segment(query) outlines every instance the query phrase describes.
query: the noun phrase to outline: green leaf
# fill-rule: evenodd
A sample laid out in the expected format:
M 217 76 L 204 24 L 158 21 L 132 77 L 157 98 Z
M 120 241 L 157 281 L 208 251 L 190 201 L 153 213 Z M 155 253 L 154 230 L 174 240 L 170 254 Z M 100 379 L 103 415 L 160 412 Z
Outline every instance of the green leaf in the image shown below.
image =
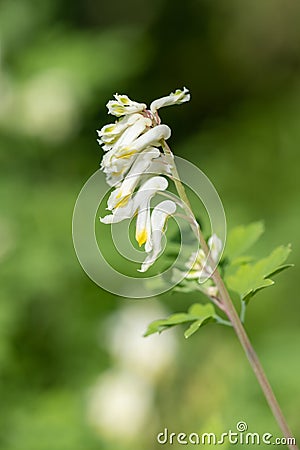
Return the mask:
M 185 338 L 188 338 L 194 334 L 200 328 L 203 323 L 203 320 L 196 320 L 198 321 L 194 321 L 190 326 L 184 333 Z
M 243 255 L 236 258 L 230 262 L 230 268 L 242 265 L 243 264 L 249 263 L 253 262 L 255 258 L 252 256 L 247 255 Z
M 195 330 L 190 335 L 194 333 L 198 328 L 206 323 L 210 318 L 212 321 L 215 315 L 215 311 L 212 304 L 201 305 L 203 304 L 194 304 L 189 308 L 188 313 L 177 313 L 172 315 L 166 319 L 157 320 L 151 323 L 146 331 L 144 335 L 145 337 L 155 333 L 164 331 L 164 330 L 177 325 L 189 322 L 199 322 Z
M 209 322 L 214 321 L 215 311 L 213 305 L 209 304 L 204 305 L 198 304 L 196 304 L 191 307 L 193 308 L 197 308 L 200 318 L 192 323 L 188 329 L 186 330 L 184 334 L 185 338 L 189 338 L 191 336 L 202 326 L 208 323 Z
M 228 235 L 226 246 L 224 254 L 224 257 L 229 259 L 231 261 L 239 257 L 243 254 L 250 248 L 251 248 L 264 232 L 264 224 L 261 222 L 256 222 L 250 224 L 246 226 L 239 226 L 230 231 Z
M 192 321 L 197 319 L 197 317 L 192 316 L 186 313 L 178 313 L 173 315 L 169 317 L 170 318 L 157 320 L 153 322 L 149 325 L 147 330 L 145 334 L 144 335 L 145 337 L 157 332 L 161 333 L 160 332 L 167 328 L 180 324 Z
M 269 256 L 253 264 L 245 264 L 239 267 L 234 274 L 229 275 L 225 279 L 228 288 L 238 293 L 243 301 L 248 302 L 252 296 L 260 290 L 274 284 L 274 281 L 270 279 L 270 277 L 291 266 L 290 264 L 283 265 L 291 250 L 290 246 L 280 246 L 273 251 Z
M 273 272 L 270 274 L 268 275 L 273 277 L 273 276 L 278 274 L 284 270 L 291 267 L 294 267 L 294 264 L 285 264 L 279 267 Z
M 191 305 L 188 311 L 189 315 L 194 316 L 195 316 L 198 318 L 203 318 L 201 317 L 206 316 L 210 315 L 213 316 L 215 313 L 214 306 L 210 303 L 208 303 L 204 305 L 199 303 L 194 303 L 196 304 Z
M 168 326 L 171 325 L 176 325 L 182 323 L 188 322 L 194 319 L 195 318 L 191 315 L 186 313 L 177 313 L 167 318 L 169 319 L 164 320 L 164 325 Z
M 257 264 L 260 268 L 261 271 L 265 273 L 265 276 L 270 276 L 274 274 L 276 272 L 283 270 L 284 266 L 282 266 L 288 257 L 291 251 L 291 246 L 289 245 L 287 246 L 280 246 L 278 247 L 267 257 L 258 262 Z

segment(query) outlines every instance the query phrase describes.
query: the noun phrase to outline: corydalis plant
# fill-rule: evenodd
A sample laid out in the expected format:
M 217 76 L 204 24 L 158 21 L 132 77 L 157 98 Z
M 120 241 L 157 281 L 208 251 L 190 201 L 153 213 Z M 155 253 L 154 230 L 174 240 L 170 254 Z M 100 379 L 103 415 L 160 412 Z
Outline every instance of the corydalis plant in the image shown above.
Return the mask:
M 157 320 L 149 325 L 146 336 L 183 323 L 190 324 L 184 334 L 187 338 L 194 334 L 199 328 L 208 323 L 216 323 L 233 327 L 251 365 L 271 409 L 286 439 L 290 449 L 298 449 L 263 369 L 243 326 L 247 304 L 257 292 L 274 284 L 273 275 L 291 266 L 285 262 L 290 252 L 290 247 L 279 246 L 268 256 L 257 261 L 249 257 L 247 252 L 263 233 L 263 224 L 257 223 L 236 228 L 229 233 L 226 249 L 220 262 L 222 244 L 218 237 L 214 234 L 206 241 L 194 215 L 183 185 L 180 180 L 172 152 L 166 142 L 171 134 L 170 127 L 162 124 L 158 112 L 161 107 L 183 103 L 190 99 L 189 91 L 185 88 L 152 102 L 148 110 L 145 104 L 132 101 L 125 95 L 115 95 L 115 100 L 109 101 L 107 105 L 109 113 L 119 118 L 116 122 L 106 125 L 98 132 L 99 142 L 105 153 L 102 160 L 101 167 L 106 174 L 107 182 L 113 189 L 108 201 L 108 209 L 112 213 L 100 220 L 104 223 L 114 223 L 137 216 L 136 223 L 136 240 L 140 246 L 144 245 L 146 256 L 140 271 L 144 272 L 154 263 L 161 252 L 161 239 L 168 217 L 174 214 L 178 205 L 184 209 L 187 218 L 200 244 L 200 250 L 192 254 L 186 262 L 184 277 L 175 289 L 186 293 L 200 291 L 208 297 L 209 303 L 192 305 L 187 312 L 177 313 L 165 319 Z M 168 186 L 168 179 L 172 179 L 181 201 L 165 200 L 154 207 L 151 213 L 151 200 L 156 194 L 165 192 Z M 240 297 L 240 306 L 239 315 L 234 306 L 229 291 Z
M 161 251 L 161 240 L 168 218 L 175 213 L 176 203 L 171 200 L 165 200 L 155 206 L 151 213 L 151 201 L 155 194 L 164 192 L 168 186 L 168 182 L 165 176 L 170 176 L 172 163 L 162 150 L 163 144 L 171 135 L 171 129 L 166 125 L 162 125 L 157 111 L 162 107 L 174 104 L 178 104 L 188 101 L 190 97 L 188 90 L 184 88 L 152 102 L 148 110 L 145 104 L 132 101 L 125 95 L 115 95 L 115 99 L 108 102 L 107 107 L 110 114 L 120 118 L 117 122 L 103 126 L 98 132 L 98 141 L 105 153 L 102 159 L 101 168 L 106 175 L 107 183 L 114 188 L 108 200 L 107 207 L 111 214 L 100 219 L 104 223 L 109 224 L 132 218 L 137 215 L 135 236 L 139 246 L 144 246 L 147 255 L 139 271 L 144 272 L 155 262 Z

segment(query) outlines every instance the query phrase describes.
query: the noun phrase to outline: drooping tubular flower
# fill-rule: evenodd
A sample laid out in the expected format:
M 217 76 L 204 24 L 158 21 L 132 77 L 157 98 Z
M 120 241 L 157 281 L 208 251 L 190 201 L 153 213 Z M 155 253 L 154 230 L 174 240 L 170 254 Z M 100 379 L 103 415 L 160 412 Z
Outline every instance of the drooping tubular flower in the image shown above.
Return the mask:
M 176 104 L 180 104 L 190 100 L 190 96 L 189 91 L 185 88 L 183 88 L 183 90 L 178 89 L 173 93 L 169 95 L 156 100 L 151 103 L 150 108 L 151 112 L 154 113 L 159 109 L 162 107 L 171 105 Z
M 174 201 L 168 200 L 161 202 L 151 211 L 151 201 L 155 194 L 167 190 L 168 182 L 164 176 L 170 175 L 171 167 L 161 148 L 162 142 L 171 136 L 171 130 L 167 125 L 161 124 L 157 112 L 159 108 L 175 104 L 180 104 L 190 100 L 190 95 L 187 89 L 183 87 L 183 91 L 179 89 L 167 96 L 153 101 L 148 110 L 146 104 L 133 101 L 127 96 L 115 94 L 115 98 L 107 103 L 108 113 L 118 117 L 117 121 L 104 126 L 98 132 L 98 141 L 105 153 L 101 162 L 101 168 L 106 175 L 107 184 L 114 188 L 108 200 L 107 209 L 112 213 L 100 219 L 104 224 L 116 223 L 126 219 L 130 219 L 137 215 L 136 226 L 136 240 L 140 246 L 145 245 L 146 258 L 139 271 L 144 272 L 156 261 L 161 251 L 161 240 L 169 217 L 175 213 L 176 205 Z
M 204 251 L 200 248 L 197 253 L 193 253 L 190 257 L 189 261 L 186 263 L 186 267 L 189 269 L 189 273 L 186 276 L 187 279 L 197 279 L 201 282 L 204 278 L 205 279 L 209 277 L 213 271 L 206 263 L 206 257 Z M 217 263 L 222 249 L 222 241 L 218 238 L 216 234 L 213 234 L 208 241 L 208 246 L 210 250 L 211 260 L 213 263 Z
M 175 213 L 176 209 L 176 206 L 174 202 L 170 200 L 165 200 L 155 206 L 152 212 L 151 219 L 151 237 L 150 235 L 151 242 L 146 241 L 146 251 L 148 250 L 148 255 L 144 261 L 140 270 L 138 271 L 144 272 L 153 264 L 159 255 L 161 251 L 161 240 L 163 233 L 166 221 L 168 217 Z

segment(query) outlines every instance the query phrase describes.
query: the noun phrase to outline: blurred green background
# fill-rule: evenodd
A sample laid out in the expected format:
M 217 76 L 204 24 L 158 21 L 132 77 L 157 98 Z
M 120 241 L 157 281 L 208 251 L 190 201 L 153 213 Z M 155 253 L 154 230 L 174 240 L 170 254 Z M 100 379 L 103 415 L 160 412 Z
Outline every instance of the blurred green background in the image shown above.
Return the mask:
M 0 234 L 0 448 L 4 450 L 156 449 L 156 435 L 166 427 L 173 432 L 221 432 L 234 429 L 238 420 L 246 420 L 250 431 L 280 434 L 245 358 L 231 330 L 211 326 L 204 329 L 187 342 L 179 332 L 146 339 L 140 338 L 148 322 L 172 312 L 184 310 L 198 298 L 176 294 L 142 301 L 117 298 L 103 291 L 90 281 L 79 265 L 72 245 L 71 222 L 74 203 L 83 184 L 99 166 L 101 151 L 97 143 L 95 130 L 108 122 L 105 105 L 115 92 L 125 93 L 134 99 L 146 103 L 185 85 L 191 90 L 192 100 L 189 104 L 163 110 L 161 116 L 174 132 L 170 142 L 175 152 L 196 164 L 212 179 L 223 201 L 229 226 L 264 219 L 267 231 L 258 249 L 262 255 L 278 244 L 292 242 L 295 268 L 279 276 L 275 287 L 256 296 L 249 307 L 247 328 L 292 429 L 299 438 L 300 391 L 298 269 L 300 262 L 299 230 L 300 60 L 300 3 L 290 0 L 229 0 L 176 2 L 168 0 L 113 2 L 54 0 L 1 0 L 0 7 L 0 180 L 1 191 Z

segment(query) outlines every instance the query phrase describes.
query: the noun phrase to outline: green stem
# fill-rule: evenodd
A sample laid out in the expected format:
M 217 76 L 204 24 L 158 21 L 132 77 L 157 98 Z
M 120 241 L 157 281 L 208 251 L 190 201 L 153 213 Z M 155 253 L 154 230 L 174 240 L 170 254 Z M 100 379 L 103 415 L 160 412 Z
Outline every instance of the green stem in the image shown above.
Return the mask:
M 299 450 L 297 444 L 292 444 L 293 436 L 289 428 L 269 382 L 256 353 L 253 348 L 235 308 L 218 269 L 216 269 L 212 276 L 212 278 L 219 291 L 219 296 L 222 302 L 223 309 L 232 325 L 257 379 L 272 412 L 284 436 L 290 444 L 287 444 L 290 450 Z M 174 183 L 179 196 L 184 204 L 184 208 L 187 214 L 194 218 L 191 206 L 183 185 L 179 177 L 172 152 L 167 144 L 163 139 L 162 146 L 165 154 L 169 160 L 172 168 L 172 174 L 174 178 Z M 195 222 L 193 229 L 199 240 L 200 245 L 209 260 L 209 249 L 199 226 L 195 218 Z
M 241 303 L 240 318 L 241 321 L 244 325 L 245 319 L 246 309 L 247 305 L 245 301 L 241 299 Z
M 223 325 L 229 326 L 232 327 L 232 323 L 229 321 L 225 320 L 219 316 L 217 315 L 215 315 L 214 318 L 215 318 L 217 323 Z
M 251 343 L 241 322 L 218 270 L 216 270 L 213 275 L 213 279 L 219 290 L 220 295 L 228 317 L 246 354 L 246 355 L 268 403 L 273 414 L 285 438 L 291 442 L 293 436 L 287 424 L 277 400 L 269 382 L 256 353 L 253 348 Z M 298 446 L 295 444 L 289 444 L 288 447 L 292 450 L 298 450 Z
M 200 232 L 200 228 L 198 223 L 194 215 L 188 198 L 184 187 L 180 179 L 174 159 L 173 153 L 168 145 L 164 139 L 161 142 L 164 153 L 165 154 L 172 169 L 172 178 L 179 196 L 183 203 L 183 208 L 188 216 L 191 217 L 193 222 L 191 226 L 196 236 L 199 241 L 201 246 L 206 244 L 205 240 Z

